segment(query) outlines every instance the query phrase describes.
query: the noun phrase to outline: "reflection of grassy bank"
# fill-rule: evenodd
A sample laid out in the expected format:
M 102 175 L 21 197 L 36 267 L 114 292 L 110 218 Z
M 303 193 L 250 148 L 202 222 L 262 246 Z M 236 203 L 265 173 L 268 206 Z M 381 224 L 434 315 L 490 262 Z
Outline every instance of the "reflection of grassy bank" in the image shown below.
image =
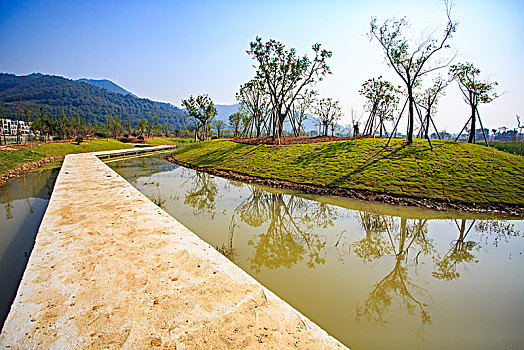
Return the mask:
M 0 150 L 0 176 L 8 171 L 12 170 L 26 163 L 38 161 L 47 157 L 61 157 L 68 154 L 119 149 L 132 148 L 132 146 L 112 139 L 106 140 L 94 140 L 83 142 L 78 145 L 73 142 L 64 142 L 43 144 L 34 146 L 23 147 L 16 149 Z
M 434 150 L 430 149 L 426 141 L 416 140 L 414 145 L 406 146 L 404 140 L 393 140 L 388 148 L 383 149 L 386 139 L 367 139 L 281 146 L 273 145 L 249 145 L 220 140 L 195 144 L 175 151 L 172 156 L 176 160 L 200 167 L 229 171 L 258 177 L 283 180 L 295 183 L 303 183 L 326 187 L 368 191 L 387 194 L 431 199 L 447 202 L 488 203 L 498 203 L 524 205 L 524 160 L 520 157 L 477 145 L 440 141 L 434 143 Z

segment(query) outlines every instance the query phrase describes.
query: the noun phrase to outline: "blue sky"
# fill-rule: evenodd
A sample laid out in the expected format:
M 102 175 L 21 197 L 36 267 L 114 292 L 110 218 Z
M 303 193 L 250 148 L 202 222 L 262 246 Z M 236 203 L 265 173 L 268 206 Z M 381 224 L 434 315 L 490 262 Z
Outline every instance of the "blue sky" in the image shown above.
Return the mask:
M 0 71 L 18 74 L 37 72 L 60 75 L 70 78 L 108 78 L 139 96 L 180 105 L 180 100 L 192 94 L 207 93 L 219 104 L 234 104 L 237 88 L 253 76 L 252 60 L 245 52 L 257 35 L 265 39 L 273 38 L 295 48 L 302 54 L 309 53 L 311 45 L 317 42 L 334 53 L 329 63 L 334 73 L 316 86 L 322 96 L 340 100 L 346 116 L 342 123 L 349 122 L 350 108 L 363 111 L 363 100 L 357 93 L 365 79 L 382 75 L 396 84 L 401 82 L 386 65 L 378 44 L 366 38 L 371 16 L 382 19 L 406 16 L 412 25 L 411 33 L 416 40 L 424 32 L 435 30 L 436 38 L 442 33 L 446 19 L 442 2 L 433 0 L 413 1 L 380 0 L 371 2 L 357 1 L 282 1 L 0 1 Z M 481 106 L 480 113 L 487 128 L 502 126 L 516 127 L 515 114 L 524 115 L 524 66 L 521 61 L 524 56 L 524 1 L 456 0 L 452 15 L 459 23 L 458 31 L 451 42 L 458 55 L 454 62 L 471 61 L 485 73 L 485 77 L 499 82 L 499 90 L 503 95 L 489 105 Z M 438 108 L 439 112 L 435 120 L 440 129 L 458 132 L 468 117 L 468 108 L 462 100 L 455 84 L 448 89 Z

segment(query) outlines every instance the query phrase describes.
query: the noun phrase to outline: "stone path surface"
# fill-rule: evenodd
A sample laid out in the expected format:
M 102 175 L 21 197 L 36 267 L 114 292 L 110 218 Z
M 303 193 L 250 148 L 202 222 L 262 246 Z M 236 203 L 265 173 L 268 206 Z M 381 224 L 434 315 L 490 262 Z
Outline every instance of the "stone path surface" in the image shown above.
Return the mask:
M 164 348 L 172 349 L 263 348 L 337 349 L 345 347 L 255 280 L 153 203 L 91 153 L 66 156 L 15 300 L 0 336 L 1 348 L 90 349 L 121 349 Z

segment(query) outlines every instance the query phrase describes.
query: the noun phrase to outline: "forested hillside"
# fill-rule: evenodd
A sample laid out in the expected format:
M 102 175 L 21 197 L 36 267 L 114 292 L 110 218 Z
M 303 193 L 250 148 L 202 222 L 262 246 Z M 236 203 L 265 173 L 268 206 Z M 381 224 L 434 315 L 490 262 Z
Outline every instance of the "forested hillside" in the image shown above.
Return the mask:
M 123 122 L 130 121 L 132 125 L 136 125 L 140 119 L 144 119 L 150 116 L 158 116 L 158 124 L 166 124 L 171 129 L 175 127 L 181 129 L 186 123 L 183 111 L 175 106 L 168 104 L 116 93 L 85 83 L 75 81 L 58 76 L 54 76 L 38 74 L 33 74 L 26 76 L 18 76 L 11 74 L 0 73 L 0 104 L 2 108 L 2 117 L 16 119 L 19 100 L 21 96 L 21 103 L 22 117 L 28 114 L 33 117 L 40 113 L 40 107 L 44 107 L 47 114 L 54 117 L 58 117 L 63 109 L 67 115 L 71 115 L 77 111 L 85 121 L 98 122 L 104 123 L 106 116 L 121 117 Z
M 124 89 L 118 85 L 111 81 L 106 79 L 91 79 L 81 78 L 74 81 L 79 82 L 86 83 L 100 88 L 108 90 L 108 91 L 118 93 L 122 95 L 128 95 L 128 94 L 134 97 L 138 97 L 130 92 Z

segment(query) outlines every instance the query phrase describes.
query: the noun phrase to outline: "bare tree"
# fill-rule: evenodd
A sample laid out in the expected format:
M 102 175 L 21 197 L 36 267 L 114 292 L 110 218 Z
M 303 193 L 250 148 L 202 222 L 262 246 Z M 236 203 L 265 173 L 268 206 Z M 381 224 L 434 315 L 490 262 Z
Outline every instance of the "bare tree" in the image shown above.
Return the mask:
M 236 98 L 239 103 L 242 110 L 246 112 L 250 116 L 249 129 L 254 131 L 256 137 L 260 137 L 264 129 L 268 133 L 268 128 L 267 121 L 270 110 L 269 105 L 269 97 L 264 89 L 264 82 L 258 79 L 254 79 L 240 86 L 240 90 L 236 93 Z
M 291 109 L 290 114 L 290 122 L 295 136 L 305 135 L 305 131 L 303 127 L 303 123 L 308 117 L 308 113 L 310 113 L 316 100 L 317 92 L 313 90 L 305 90 L 304 94 L 301 94 L 294 102 Z
M 452 21 L 450 16 L 451 4 L 446 1 L 447 23 L 446 28 L 440 41 L 430 36 L 428 36 L 410 50 L 412 43 L 404 34 L 404 30 L 408 25 L 407 19 L 403 18 L 399 20 L 395 19 L 388 19 L 382 24 L 378 26 L 376 18 L 372 18 L 370 25 L 371 27 L 369 35 L 371 40 L 376 39 L 381 46 L 386 57 L 386 62 L 394 70 L 404 83 L 407 94 L 408 117 L 407 140 L 408 145 L 413 143 L 415 95 L 415 89 L 420 82 L 423 76 L 438 69 L 449 65 L 451 60 L 444 62 L 435 59 L 436 54 L 445 49 L 449 48 L 448 41 L 456 30 L 458 24 Z
M 328 134 L 329 127 L 331 127 L 333 133 L 336 122 L 338 120 L 342 117 L 342 113 L 341 109 L 339 105 L 339 101 L 333 101 L 332 98 L 324 98 L 319 100 L 315 108 L 316 112 L 320 119 L 322 126 L 322 131 L 325 136 L 329 135 Z
M 440 76 L 439 76 L 433 80 L 433 85 L 425 90 L 424 92 L 416 95 L 416 100 L 417 106 L 420 106 L 425 112 L 424 118 L 419 114 L 422 122 L 420 132 L 420 136 L 424 136 L 425 138 L 429 139 L 429 135 L 430 121 L 434 127 L 436 135 L 439 135 L 438 131 L 433 121 L 433 117 L 436 112 L 436 108 L 439 98 L 444 95 L 444 90 L 447 86 L 449 82 Z

